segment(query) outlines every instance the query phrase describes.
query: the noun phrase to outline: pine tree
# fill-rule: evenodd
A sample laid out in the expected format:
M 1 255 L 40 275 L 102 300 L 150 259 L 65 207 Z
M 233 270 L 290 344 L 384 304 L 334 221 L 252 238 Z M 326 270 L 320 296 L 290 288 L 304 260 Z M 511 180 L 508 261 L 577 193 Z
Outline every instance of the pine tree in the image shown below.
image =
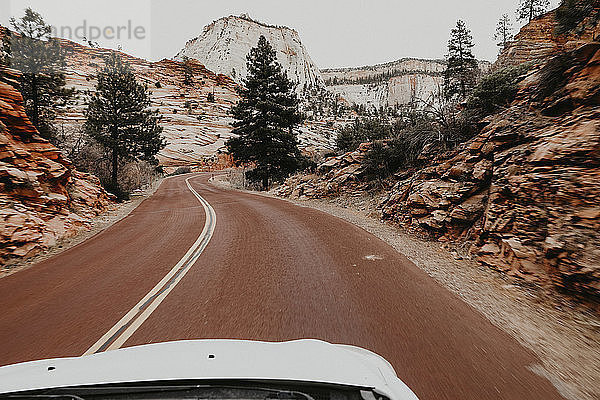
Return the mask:
M 478 71 L 478 63 L 471 50 L 474 46 L 471 32 L 462 20 L 458 20 L 456 27 L 451 32 L 451 37 L 448 43 L 447 68 L 444 74 L 444 91 L 447 98 L 451 98 L 458 94 L 463 101 L 475 85 Z
M 248 76 L 243 80 L 244 86 L 240 91 L 241 100 L 232 110 L 235 120 L 233 132 L 238 136 L 228 140 L 227 148 L 237 162 L 252 163 L 255 168 L 247 173 L 249 181 L 262 182 L 263 189 L 268 189 L 270 181 L 280 181 L 299 168 L 303 160 L 293 128 L 304 119 L 298 110 L 298 100 L 293 86 L 277 60 L 275 52 L 264 36 L 261 36 L 257 46 L 251 50 L 247 58 Z
M 496 28 L 496 32 L 493 39 L 497 41 L 497 45 L 501 50 L 505 49 L 508 43 L 513 40 L 513 34 L 512 23 L 510 18 L 508 14 L 503 14 L 498 23 Z
M 166 145 L 161 137 L 162 128 L 159 124 L 160 118 L 158 111 L 150 110 L 150 100 L 148 88 L 144 85 L 138 83 L 130 66 L 122 60 L 115 51 L 105 58 L 105 65 L 99 73 L 97 79 L 96 91 L 91 97 L 86 114 L 87 120 L 85 126 L 87 132 L 101 145 L 110 152 L 111 162 L 111 180 L 109 188 L 119 194 L 118 175 L 119 163 L 123 160 L 144 160 L 154 164 L 158 163 L 154 156 Z
M 11 50 L 10 61 L 11 67 L 21 71 L 20 91 L 23 96 L 28 117 L 43 137 L 53 141 L 55 137 L 55 129 L 53 123 L 56 116 L 56 107 L 66 104 L 73 94 L 75 90 L 65 88 L 66 81 L 62 69 L 64 65 L 64 59 L 58 39 L 50 37 L 51 26 L 45 23 L 41 15 L 30 8 L 26 8 L 24 17 L 18 20 L 11 18 L 10 22 L 16 34 L 11 36 Z
M 190 60 L 187 56 L 183 56 L 183 75 L 184 77 L 183 82 L 184 84 L 189 86 L 193 84 L 193 71 Z
M 517 11 L 517 20 L 522 21 L 531 22 L 535 18 L 545 13 L 550 5 L 550 0 L 520 0 L 520 2 Z
M 11 32 L 5 28 L 0 26 L 0 67 L 8 67 L 10 64 L 10 59 L 11 49 L 10 44 Z

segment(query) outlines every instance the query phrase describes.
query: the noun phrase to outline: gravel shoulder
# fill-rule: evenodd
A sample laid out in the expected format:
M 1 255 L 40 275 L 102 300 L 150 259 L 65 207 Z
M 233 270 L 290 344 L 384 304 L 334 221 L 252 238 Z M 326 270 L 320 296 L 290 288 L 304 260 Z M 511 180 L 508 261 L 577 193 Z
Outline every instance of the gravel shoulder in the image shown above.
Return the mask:
M 313 208 L 330 214 L 362 228 L 386 242 L 409 259 L 434 279 L 482 314 L 495 325 L 512 336 L 525 347 L 537 354 L 542 364 L 531 367 L 534 372 L 549 379 L 565 398 L 588 400 L 600 398 L 600 318 L 591 310 L 538 288 L 499 273 L 462 256 L 455 250 L 438 242 L 426 241 L 391 224 L 379 220 L 376 209 L 377 197 L 364 195 L 331 199 L 286 200 L 301 206 Z M 220 175 L 211 180 L 215 185 L 240 190 L 233 175 L 233 184 L 229 182 L 228 175 Z M 272 194 L 253 192 L 264 196 L 277 197 Z
M 73 247 L 87 240 L 111 226 L 127 216 L 143 201 L 154 193 L 159 186 L 163 179 L 159 179 L 154 182 L 144 190 L 138 191 L 131 195 L 131 199 L 121 203 L 116 203 L 112 205 L 104 212 L 99 215 L 87 226 L 81 228 L 76 235 L 62 238 L 53 246 L 39 253 L 32 257 L 20 260 L 15 260 L 5 267 L 0 268 L 0 279 L 4 277 L 18 272 L 31 267 L 38 263 L 43 261 Z

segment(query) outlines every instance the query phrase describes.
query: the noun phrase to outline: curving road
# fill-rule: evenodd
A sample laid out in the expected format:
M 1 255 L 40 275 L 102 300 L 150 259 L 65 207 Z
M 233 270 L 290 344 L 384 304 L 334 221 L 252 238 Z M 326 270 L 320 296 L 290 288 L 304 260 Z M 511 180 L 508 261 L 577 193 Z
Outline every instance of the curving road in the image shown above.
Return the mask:
M 320 338 L 331 342 L 357 345 L 379 353 L 391 362 L 399 376 L 422 399 L 561 399 L 551 383 L 530 371 L 530 367 L 541 362 L 531 353 L 385 243 L 360 228 L 321 212 L 268 197 L 217 188 L 208 182 L 208 174 L 167 178 L 152 197 L 148 198 L 127 217 L 91 239 L 33 267 L 0 279 L 0 365 L 42 358 L 79 355 L 124 346 L 180 339 L 207 338 L 229 338 L 277 341 L 301 338 Z

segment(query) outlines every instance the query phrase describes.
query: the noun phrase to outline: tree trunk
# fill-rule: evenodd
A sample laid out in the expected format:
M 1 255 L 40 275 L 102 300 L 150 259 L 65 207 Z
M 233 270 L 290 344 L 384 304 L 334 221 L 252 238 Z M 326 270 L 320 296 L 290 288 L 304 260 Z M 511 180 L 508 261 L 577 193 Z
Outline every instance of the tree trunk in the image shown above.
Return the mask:
M 533 18 L 533 10 L 534 6 L 533 5 L 533 0 L 530 7 L 529 20 L 529 22 L 531 22 Z
M 266 174 L 265 174 L 262 179 L 262 184 L 264 192 L 265 191 L 267 191 L 269 187 L 269 176 Z
M 113 188 L 116 189 L 118 188 L 118 184 L 117 180 L 118 176 L 118 153 L 116 149 L 117 148 L 113 148 L 112 153 L 112 183 Z

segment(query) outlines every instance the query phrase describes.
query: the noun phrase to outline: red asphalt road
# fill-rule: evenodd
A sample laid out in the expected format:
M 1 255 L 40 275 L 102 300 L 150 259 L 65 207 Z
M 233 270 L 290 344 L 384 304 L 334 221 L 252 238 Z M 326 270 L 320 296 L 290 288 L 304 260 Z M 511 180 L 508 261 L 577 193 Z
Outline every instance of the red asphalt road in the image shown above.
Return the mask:
M 268 197 L 217 188 L 208 183 L 208 175 L 200 175 L 189 180 L 196 191 L 212 205 L 217 215 L 215 234 L 196 263 L 138 330 L 126 341 L 125 346 L 181 339 L 226 338 L 278 341 L 313 337 L 335 343 L 358 345 L 381 354 L 392 363 L 399 377 L 422 399 L 561 399 L 551 384 L 528 368 L 541 362 L 536 357 L 388 245 L 362 229 L 324 213 Z M 0 365 L 43 358 L 81 355 L 144 297 L 174 266 L 195 241 L 204 225 L 204 209 L 184 183 L 188 175 L 165 179 L 156 193 L 121 221 L 87 241 L 30 268 L 0 279 Z

